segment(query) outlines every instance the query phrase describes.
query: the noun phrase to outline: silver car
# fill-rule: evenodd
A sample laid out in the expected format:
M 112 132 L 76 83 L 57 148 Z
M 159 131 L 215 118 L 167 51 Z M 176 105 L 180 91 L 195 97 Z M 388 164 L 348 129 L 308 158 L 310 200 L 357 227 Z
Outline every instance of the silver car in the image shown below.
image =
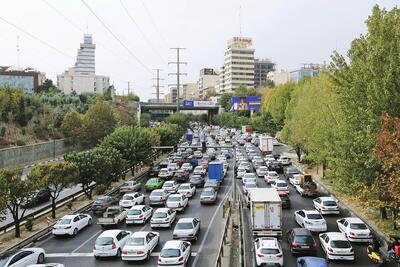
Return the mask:
M 120 193 L 127 193 L 139 191 L 141 188 L 141 183 L 140 183 L 136 181 L 126 181 L 120 188 Z
M 149 204 L 152 205 L 164 205 L 166 200 L 170 194 L 171 193 L 169 193 L 162 189 L 157 189 L 152 191 L 149 197 Z
M 212 204 L 216 202 L 217 198 L 217 192 L 214 188 L 210 187 L 208 187 L 203 190 L 200 197 L 200 203 L 203 204 Z
M 175 226 L 173 233 L 173 239 L 193 240 L 197 240 L 198 238 L 198 234 L 200 230 L 200 220 L 195 218 L 181 218 L 177 223 Z

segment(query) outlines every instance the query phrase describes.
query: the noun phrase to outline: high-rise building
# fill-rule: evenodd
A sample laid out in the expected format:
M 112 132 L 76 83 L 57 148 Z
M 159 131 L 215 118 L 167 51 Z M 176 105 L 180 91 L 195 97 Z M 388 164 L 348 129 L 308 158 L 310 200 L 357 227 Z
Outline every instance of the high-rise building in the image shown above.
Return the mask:
M 203 100 L 205 100 L 209 94 L 216 91 L 217 84 L 219 80 L 219 76 L 217 72 L 213 71 L 215 70 L 211 68 L 205 68 L 201 70 L 200 69 L 200 74 L 198 84 L 199 90 L 199 98 Z
M 12 68 L 8 66 L 0 66 L 0 85 L 6 86 L 10 86 L 12 88 L 18 88 L 22 89 L 27 92 L 32 92 L 36 88 L 41 85 L 42 85 L 45 80 L 45 74 L 34 69 L 30 68 L 23 69 L 19 68 Z
M 67 94 L 74 92 L 78 94 L 87 93 L 104 93 L 108 90 L 110 86 L 109 77 L 105 76 L 95 75 L 95 44 L 93 43 L 92 36 L 88 34 L 84 34 L 84 42 L 80 44 L 77 55 L 77 59 L 74 67 L 70 68 L 63 73 L 57 76 L 57 85 L 60 90 Z
M 254 84 L 256 88 L 262 87 L 263 85 L 267 80 L 267 74 L 270 72 L 275 70 L 275 63 L 274 63 L 269 59 L 257 59 L 256 57 L 254 67 Z
M 181 89 L 181 93 L 180 95 L 181 99 L 188 100 L 198 100 L 199 96 L 199 87 L 198 83 L 186 83 L 185 85 L 184 83 Z
M 252 39 L 248 38 L 234 37 L 228 41 L 228 44 L 224 54 L 224 60 L 223 73 L 219 74 L 224 78 L 220 81 L 219 88 L 219 93 L 234 92 L 240 85 L 244 85 L 248 88 L 254 88 L 254 50 L 252 47 Z

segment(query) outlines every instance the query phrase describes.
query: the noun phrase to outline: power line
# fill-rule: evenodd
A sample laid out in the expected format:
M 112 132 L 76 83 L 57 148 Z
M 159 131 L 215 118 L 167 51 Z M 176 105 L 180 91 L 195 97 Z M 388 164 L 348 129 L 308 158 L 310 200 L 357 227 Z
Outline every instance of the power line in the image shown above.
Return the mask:
M 100 18 L 94 11 L 85 1 L 86 0 L 81 0 L 82 2 L 87 8 L 106 29 L 127 51 L 139 64 L 151 74 L 152 74 L 152 71 L 126 46 L 114 33 Z
M 125 5 L 124 5 L 122 0 L 120 0 L 120 3 L 127 15 L 130 19 L 132 23 L 136 26 L 142 36 L 149 45 L 154 52 L 165 62 L 165 60 L 163 57 L 153 45 L 149 38 L 147 38 L 147 37 L 144 32 L 143 32 L 141 28 L 136 21 L 129 12 Z
M 177 69 L 176 73 L 169 73 L 169 75 L 176 75 L 177 79 L 177 83 L 171 85 L 175 85 L 177 89 L 177 102 L 176 100 L 177 108 L 177 112 L 179 112 L 180 106 L 180 76 L 183 75 L 187 75 L 187 73 L 181 73 L 180 70 L 180 65 L 183 64 L 187 64 L 187 62 L 181 62 L 180 59 L 180 50 L 184 50 L 187 48 L 182 48 L 179 47 L 175 48 L 171 48 L 169 49 L 176 50 L 177 54 L 177 61 L 175 62 L 169 62 L 169 64 L 176 64 L 177 68 Z
M 144 1 L 140 0 L 142 1 L 140 1 L 146 12 L 148 16 L 150 21 L 157 32 L 159 36 L 160 36 L 164 43 L 166 47 L 169 47 L 168 43 L 164 36 L 157 26 L 153 18 L 152 17 L 152 16 L 144 2 Z
M 32 34 L 20 27 L 2 17 L 0 17 L 0 20 L 4 21 L 7 24 L 24 33 L 37 41 L 50 48 L 62 55 L 69 58 L 73 58 L 72 56 L 62 51 L 36 36 Z

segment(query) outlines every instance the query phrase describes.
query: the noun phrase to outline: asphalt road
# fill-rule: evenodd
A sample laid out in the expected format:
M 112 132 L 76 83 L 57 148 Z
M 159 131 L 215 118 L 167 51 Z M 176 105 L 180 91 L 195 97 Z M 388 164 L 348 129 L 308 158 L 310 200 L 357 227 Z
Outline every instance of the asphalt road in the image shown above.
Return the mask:
M 294 211 L 302 209 L 313 209 L 312 198 L 301 197 L 294 188 L 288 182 L 290 190 L 291 209 L 283 209 L 283 232 L 282 245 L 284 257 L 284 265 L 290 267 L 296 266 L 296 261 L 297 257 L 291 254 L 288 243 L 286 239 L 286 232 L 291 229 L 301 227 L 294 221 Z M 367 256 L 366 249 L 366 244 L 352 243 L 355 254 L 355 262 L 348 261 L 332 262 L 328 265 L 331 267 L 341 266 L 342 267 L 358 266 L 367 267 L 377 266 L 371 262 Z M 338 215 L 324 215 L 325 220 L 327 221 L 328 231 L 338 231 L 336 223 L 337 219 L 345 217 L 352 216 L 348 210 L 341 209 L 341 213 Z M 247 250 L 249 253 L 247 258 L 248 266 L 255 266 L 255 260 L 253 238 L 252 238 L 250 229 L 246 229 L 247 235 L 245 239 Z M 295 155 L 289 146 L 282 145 L 282 146 L 274 146 L 274 153 L 284 155 L 294 159 Z M 313 234 L 317 244 L 318 251 L 316 256 L 325 258 L 325 254 L 323 252 L 319 242 L 318 233 Z M 245 206 L 244 211 L 244 217 L 247 221 L 246 226 L 250 227 L 250 211 Z M 258 187 L 270 187 L 265 183 L 264 179 L 259 178 L 258 183 Z M 242 184 L 241 179 L 235 179 L 238 186 L 242 191 Z M 326 193 L 319 191 L 319 196 L 326 196 Z M 383 266 L 391 266 L 388 263 Z M 283 177 L 280 178 L 285 180 Z
M 46 253 L 46 262 L 53 262 L 62 263 L 66 266 L 134 266 L 157 266 L 157 257 L 165 242 L 172 239 L 172 233 L 174 225 L 171 229 L 159 229 L 151 230 L 149 222 L 145 225 L 126 226 L 124 222 L 118 226 L 118 229 L 125 229 L 133 232 L 138 231 L 156 231 L 160 233 L 160 243 L 153 253 L 150 261 L 136 262 L 124 262 L 120 259 L 114 258 L 95 260 L 93 256 L 92 251 L 96 238 L 100 235 L 103 230 L 100 226 L 96 224 L 98 218 L 92 214 L 94 220 L 92 226 L 88 227 L 80 232 L 76 237 L 57 237 L 50 236 L 34 246 L 45 248 Z M 231 164 L 224 181 L 218 193 L 218 200 L 216 204 L 212 205 L 201 205 L 199 200 L 202 189 L 198 189 L 195 195 L 190 199 L 188 208 L 182 213 L 178 213 L 177 219 L 185 217 L 195 217 L 201 219 L 201 229 L 199 239 L 192 244 L 192 256 L 189 262 L 188 266 L 196 266 L 200 267 L 207 266 L 213 266 L 216 261 L 219 245 L 222 238 L 223 227 L 222 224 L 222 206 L 223 200 L 230 190 L 232 184 L 233 174 L 232 159 L 229 164 Z M 146 193 L 146 204 L 148 201 L 148 197 L 149 193 Z

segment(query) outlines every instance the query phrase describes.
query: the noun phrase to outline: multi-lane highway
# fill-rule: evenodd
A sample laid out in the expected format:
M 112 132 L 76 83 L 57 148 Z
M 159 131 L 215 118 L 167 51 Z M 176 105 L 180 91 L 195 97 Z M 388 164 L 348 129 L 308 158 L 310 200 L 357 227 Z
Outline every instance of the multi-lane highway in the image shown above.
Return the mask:
M 186 210 L 182 213 L 178 213 L 178 218 L 189 217 L 195 217 L 201 219 L 201 229 L 199 239 L 192 243 L 192 256 L 189 262 L 188 266 L 213 266 L 216 262 L 219 246 L 223 231 L 222 208 L 222 204 L 225 197 L 227 197 L 232 187 L 233 169 L 231 159 L 230 167 L 218 193 L 218 200 L 216 204 L 212 205 L 201 205 L 199 200 L 202 189 L 198 189 L 196 195 L 192 197 Z M 97 260 L 93 257 L 93 248 L 96 238 L 105 230 L 96 224 L 98 218 L 92 214 L 94 219 L 93 224 L 89 227 L 83 230 L 76 237 L 56 237 L 50 236 L 39 243 L 34 245 L 44 248 L 46 252 L 46 262 L 53 262 L 62 263 L 66 266 L 131 266 L 132 264 L 124 262 L 119 258 L 113 258 Z M 171 229 L 151 229 L 148 221 L 146 225 L 133 225 L 126 226 L 124 222 L 118 226 L 118 229 L 125 229 L 133 232 L 138 231 L 156 231 L 160 233 L 160 243 L 153 253 L 149 261 L 135 262 L 134 266 L 157 266 L 157 259 L 160 251 L 165 242 L 172 239 L 173 226 Z M 148 197 L 149 193 L 146 193 L 146 203 L 148 203 Z

